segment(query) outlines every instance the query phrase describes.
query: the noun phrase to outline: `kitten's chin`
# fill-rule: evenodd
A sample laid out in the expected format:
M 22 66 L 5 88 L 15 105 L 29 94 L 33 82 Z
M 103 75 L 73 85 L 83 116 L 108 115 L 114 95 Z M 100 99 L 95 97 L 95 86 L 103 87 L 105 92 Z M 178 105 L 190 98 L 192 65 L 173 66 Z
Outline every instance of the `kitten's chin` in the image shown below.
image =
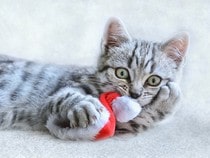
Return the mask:
M 137 101 L 141 106 L 142 107 L 149 104 L 152 100 L 153 99 L 143 99 L 139 98 Z

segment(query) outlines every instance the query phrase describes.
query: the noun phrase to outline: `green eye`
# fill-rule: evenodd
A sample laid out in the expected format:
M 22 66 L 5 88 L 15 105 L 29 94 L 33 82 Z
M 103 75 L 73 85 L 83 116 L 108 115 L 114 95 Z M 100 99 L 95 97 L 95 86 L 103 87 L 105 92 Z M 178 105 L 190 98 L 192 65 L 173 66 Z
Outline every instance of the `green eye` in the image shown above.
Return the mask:
M 162 81 L 161 77 L 160 77 L 156 75 L 153 75 L 149 77 L 146 82 L 149 86 L 158 86 L 161 82 Z
M 129 78 L 129 74 L 127 69 L 123 68 L 118 68 L 115 70 L 115 74 L 118 78 L 123 79 L 128 79 Z

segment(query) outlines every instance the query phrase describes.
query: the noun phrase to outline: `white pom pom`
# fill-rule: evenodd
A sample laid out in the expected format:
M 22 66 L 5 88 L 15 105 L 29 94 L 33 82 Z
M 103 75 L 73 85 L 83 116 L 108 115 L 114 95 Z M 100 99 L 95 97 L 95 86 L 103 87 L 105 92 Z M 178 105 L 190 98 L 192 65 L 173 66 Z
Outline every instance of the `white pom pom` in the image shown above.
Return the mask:
M 122 122 L 128 122 L 128 121 L 133 119 L 134 118 L 139 114 L 141 110 L 141 106 L 134 100 L 133 100 L 127 96 L 121 96 L 123 97 L 119 97 L 115 99 L 112 103 L 112 108 L 117 120 L 117 121 Z

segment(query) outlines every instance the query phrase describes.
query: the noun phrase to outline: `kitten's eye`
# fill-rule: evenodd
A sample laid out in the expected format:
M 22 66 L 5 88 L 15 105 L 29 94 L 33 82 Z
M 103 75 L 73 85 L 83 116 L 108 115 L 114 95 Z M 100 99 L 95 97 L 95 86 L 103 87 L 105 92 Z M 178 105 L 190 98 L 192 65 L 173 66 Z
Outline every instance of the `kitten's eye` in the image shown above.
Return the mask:
M 156 75 L 153 75 L 149 77 L 146 82 L 149 86 L 158 86 L 161 82 L 162 81 L 161 77 L 160 77 Z
M 127 69 L 123 68 L 118 68 L 115 70 L 115 74 L 118 78 L 123 79 L 128 79 L 129 78 L 129 74 Z

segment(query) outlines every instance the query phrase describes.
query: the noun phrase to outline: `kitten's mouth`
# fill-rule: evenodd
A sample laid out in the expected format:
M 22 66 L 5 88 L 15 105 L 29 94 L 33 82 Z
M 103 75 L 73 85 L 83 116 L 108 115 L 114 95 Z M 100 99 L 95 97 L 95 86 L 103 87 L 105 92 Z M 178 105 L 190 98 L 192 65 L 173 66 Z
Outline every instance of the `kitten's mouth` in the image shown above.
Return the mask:
M 148 105 L 151 101 L 153 99 L 149 98 L 145 98 L 144 100 L 144 95 L 143 94 L 139 96 L 139 97 L 135 99 L 131 97 L 128 91 L 129 91 L 129 89 L 126 85 L 122 84 L 123 85 L 118 85 L 118 88 L 117 86 L 116 90 L 120 95 L 124 96 L 128 96 L 137 101 L 140 106 L 143 107 L 146 105 Z

